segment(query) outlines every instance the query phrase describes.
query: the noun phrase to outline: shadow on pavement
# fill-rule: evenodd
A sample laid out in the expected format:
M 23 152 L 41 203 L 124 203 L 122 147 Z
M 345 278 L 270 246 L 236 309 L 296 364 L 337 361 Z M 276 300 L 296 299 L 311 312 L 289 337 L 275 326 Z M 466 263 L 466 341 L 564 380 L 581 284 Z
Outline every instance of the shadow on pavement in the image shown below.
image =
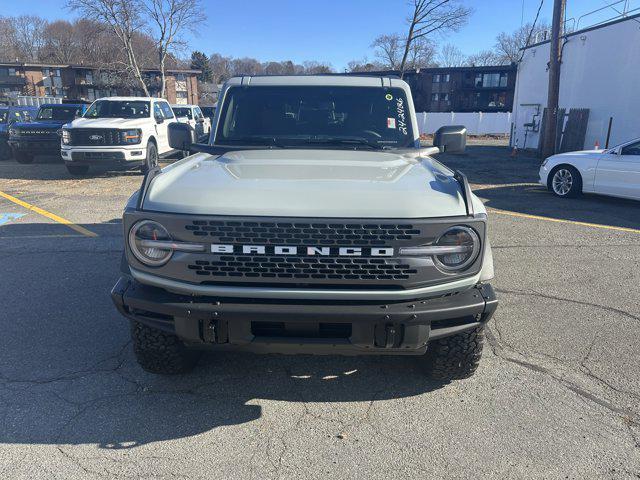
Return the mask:
M 67 170 L 61 158 L 52 156 L 37 156 L 32 164 L 19 164 L 13 159 L 0 161 L 0 179 L 13 180 L 63 180 L 118 177 L 123 176 L 133 176 L 142 178 L 142 175 L 138 167 L 132 168 L 104 165 L 98 165 L 92 166 L 87 174 L 83 175 L 71 175 Z M 164 158 L 160 160 L 160 165 L 165 166 L 174 162 L 178 159 L 175 155 L 169 158 Z
M 131 448 L 152 442 L 192 436 L 226 425 L 237 425 L 261 418 L 262 408 L 255 400 L 265 399 L 291 403 L 292 413 L 306 410 L 306 403 L 331 403 L 327 415 L 343 415 L 346 409 L 358 418 L 364 418 L 372 401 L 409 397 L 436 390 L 443 385 L 427 381 L 419 367 L 420 358 L 269 356 L 235 353 L 207 353 L 194 372 L 188 375 L 165 377 L 144 373 L 134 360 L 129 337 L 129 326 L 112 305 L 109 293 L 118 277 L 122 246 L 120 226 L 116 220 L 105 224 L 86 224 L 81 226 L 100 234 L 97 238 L 80 237 L 62 225 L 38 224 L 10 224 L 0 227 L 0 260 L 3 266 L 0 293 L 4 306 L 0 314 L 0 443 L 43 444 L 96 444 L 108 449 Z
M 466 174 L 471 184 L 497 185 L 519 183 L 533 183 L 538 181 L 538 170 L 542 161 L 529 152 L 521 152 L 515 157 L 511 157 L 511 151 L 508 146 L 476 145 L 468 145 L 464 154 L 440 154 L 434 157 L 450 168 L 459 170 Z

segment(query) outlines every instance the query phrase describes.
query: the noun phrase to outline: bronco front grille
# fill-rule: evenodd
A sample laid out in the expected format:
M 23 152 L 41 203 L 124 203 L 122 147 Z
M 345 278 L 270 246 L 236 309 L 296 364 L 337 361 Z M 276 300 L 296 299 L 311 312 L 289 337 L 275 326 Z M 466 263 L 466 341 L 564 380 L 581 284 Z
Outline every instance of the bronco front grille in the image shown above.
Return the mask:
M 258 222 L 236 221 L 220 221 L 194 220 L 186 225 L 185 229 L 198 237 L 213 237 L 212 242 L 219 242 L 235 244 L 256 244 L 299 245 L 384 246 L 391 242 L 411 240 L 421 232 L 410 224 L 367 223 L 363 224 L 339 223 Z
M 400 261 L 372 258 L 325 258 L 281 257 L 248 256 L 244 255 L 225 255 L 216 260 L 197 260 L 186 267 L 197 275 L 202 277 L 233 278 L 237 280 L 244 278 L 311 280 L 346 281 L 377 281 L 384 280 L 389 281 L 408 280 L 419 271 Z

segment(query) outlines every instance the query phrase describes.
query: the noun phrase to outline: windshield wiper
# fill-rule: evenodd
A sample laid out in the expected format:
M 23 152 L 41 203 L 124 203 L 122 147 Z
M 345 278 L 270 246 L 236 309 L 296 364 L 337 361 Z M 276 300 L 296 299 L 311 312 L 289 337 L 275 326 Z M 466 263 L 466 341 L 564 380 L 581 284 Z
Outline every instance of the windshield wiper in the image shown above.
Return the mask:
M 362 137 L 343 137 L 319 136 L 310 137 L 307 141 L 307 143 L 330 144 L 353 145 L 359 145 L 366 146 L 372 149 L 383 149 L 383 146 L 373 141 L 368 140 Z
M 252 136 L 239 137 L 226 139 L 226 142 L 231 144 L 248 145 L 257 145 L 261 146 L 270 147 L 286 148 L 290 146 L 285 144 L 281 141 L 283 138 L 273 136 L 263 135 L 265 136 L 257 135 L 250 135 Z

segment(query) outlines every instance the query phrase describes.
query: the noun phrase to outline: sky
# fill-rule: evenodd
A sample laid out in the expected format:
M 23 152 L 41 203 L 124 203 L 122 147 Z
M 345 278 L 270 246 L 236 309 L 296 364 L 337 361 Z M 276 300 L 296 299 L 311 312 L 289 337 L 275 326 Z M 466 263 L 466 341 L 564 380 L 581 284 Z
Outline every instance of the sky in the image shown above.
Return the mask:
M 197 34 L 188 34 L 189 48 L 210 54 L 216 52 L 226 56 L 256 58 L 261 61 L 293 60 L 296 64 L 308 60 L 328 62 L 340 72 L 350 60 L 375 59 L 370 44 L 376 36 L 386 33 L 404 32 L 409 8 L 406 0 L 203 0 L 208 21 Z M 467 25 L 458 32 L 434 39 L 440 44 L 452 43 L 468 55 L 493 46 L 497 35 L 503 31 L 511 31 L 519 27 L 523 19 L 525 23 L 533 21 L 540 0 L 461 0 L 475 10 Z M 11 0 L 0 0 L 0 15 L 36 14 L 51 19 L 73 19 L 75 15 L 64 8 L 65 0 L 30 0 L 26 2 Z M 616 0 L 567 0 L 567 18 L 578 17 L 587 12 L 616 3 Z M 540 19 L 551 24 L 553 0 L 544 0 Z M 640 0 L 629 0 L 632 8 L 640 8 Z M 615 15 L 614 10 L 606 9 L 599 16 L 607 15 Z

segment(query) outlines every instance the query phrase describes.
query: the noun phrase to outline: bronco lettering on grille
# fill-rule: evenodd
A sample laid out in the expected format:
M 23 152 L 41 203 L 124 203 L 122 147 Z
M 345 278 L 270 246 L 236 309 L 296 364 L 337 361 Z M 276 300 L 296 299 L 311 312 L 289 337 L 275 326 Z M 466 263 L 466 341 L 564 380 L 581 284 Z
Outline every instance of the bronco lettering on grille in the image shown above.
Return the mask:
M 293 246 L 255 245 L 243 245 L 211 244 L 211 252 L 218 254 L 227 254 L 236 253 L 252 255 L 278 255 L 317 256 L 344 256 L 348 257 L 359 256 L 384 257 L 390 257 L 394 255 L 394 249 L 389 247 L 315 247 Z

